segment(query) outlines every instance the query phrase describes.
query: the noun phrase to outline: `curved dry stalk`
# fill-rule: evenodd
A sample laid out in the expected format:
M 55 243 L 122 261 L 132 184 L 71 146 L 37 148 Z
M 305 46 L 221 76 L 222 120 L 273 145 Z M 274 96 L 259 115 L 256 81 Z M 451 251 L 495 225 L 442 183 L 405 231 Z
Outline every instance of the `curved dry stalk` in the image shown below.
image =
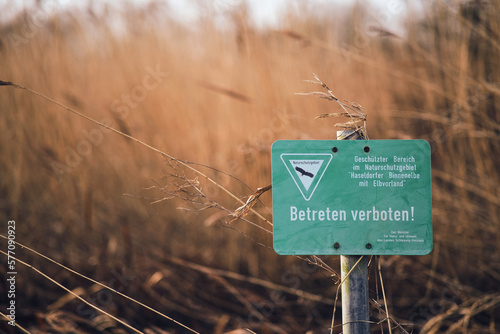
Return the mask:
M 132 298 L 106 285 L 76 271 L 64 265 L 45 255 L 40 253 L 35 250 L 16 241 L 15 240 L 16 245 L 33 253 L 71 273 L 87 280 L 120 296 L 166 319 L 194 333 L 199 334 L 199 333 L 176 320 L 160 312 L 151 307 Z M 24 265 L 50 280 L 50 281 L 59 286 L 72 295 L 86 304 L 102 313 L 111 317 L 115 320 L 124 325 L 137 332 L 142 333 L 134 328 L 100 309 L 84 299 L 74 292 L 65 287 L 47 275 L 36 268 L 12 256 L 10 256 L 18 262 Z M 0 237 L 8 240 L 8 238 L 0 233 Z M 0 252 L 7 256 L 6 253 L 0 250 Z
M 14 326 L 18 328 L 23 332 L 29 334 L 31 334 L 31 332 L 30 332 L 23 327 L 16 322 L 18 321 L 14 322 Z M 1 312 L 0 311 L 0 316 L 4 317 L 6 321 L 11 321 L 11 320 L 8 316 Z
M 137 333 L 144 334 L 144 333 L 140 331 L 123 321 L 100 308 L 94 305 L 85 299 L 69 289 L 64 286 L 49 276 L 33 266 L 13 256 L 8 254 L 1 250 L 0 249 L 0 253 L 5 254 L 3 255 L 9 256 L 17 262 L 22 264 L 44 277 L 64 290 L 68 293 L 72 295 L 76 298 L 90 307 L 107 316 L 119 323 L 125 327 Z
M 316 116 L 316 119 L 334 117 L 347 117 L 351 120 L 347 122 L 334 124 L 335 127 L 339 127 L 351 132 L 350 135 L 354 132 L 364 138 L 368 139 L 368 136 L 366 132 L 366 113 L 363 106 L 355 102 L 347 101 L 342 102 L 335 96 L 330 88 L 326 84 L 321 81 L 317 75 L 313 73 L 315 80 L 303 80 L 306 82 L 322 86 L 326 92 L 319 92 L 297 93 L 295 95 L 301 95 L 314 96 L 338 103 L 344 112 L 320 114 Z M 363 122 L 363 126 L 358 125 L 359 122 Z
M 26 87 L 14 83 L 9 81 L 4 81 L 0 80 L 0 86 L 10 86 L 24 90 L 43 98 L 73 113 L 102 127 L 114 132 L 139 144 L 171 160 L 176 162 L 200 176 L 201 176 L 241 204 L 244 205 L 246 204 L 236 195 L 201 171 L 193 167 L 189 163 L 176 158 L 132 136 L 98 121 L 67 106 L 43 94 Z M 272 223 L 252 208 L 248 209 L 265 222 L 272 226 Z
M 233 215 L 235 217 L 230 223 L 247 215 L 261 195 L 266 192 L 272 189 L 272 184 L 270 184 L 266 186 L 261 188 L 258 188 L 256 192 L 255 192 L 251 195 L 249 197 L 244 205 L 236 209 Z
M 389 313 L 389 311 L 387 305 L 387 301 L 385 291 L 385 287 L 383 281 L 382 273 L 381 268 L 380 258 L 379 256 L 377 260 L 378 268 L 378 273 L 379 275 L 381 288 L 384 302 L 385 310 L 388 326 L 389 334 L 392 334 L 391 321 L 390 323 L 391 319 Z

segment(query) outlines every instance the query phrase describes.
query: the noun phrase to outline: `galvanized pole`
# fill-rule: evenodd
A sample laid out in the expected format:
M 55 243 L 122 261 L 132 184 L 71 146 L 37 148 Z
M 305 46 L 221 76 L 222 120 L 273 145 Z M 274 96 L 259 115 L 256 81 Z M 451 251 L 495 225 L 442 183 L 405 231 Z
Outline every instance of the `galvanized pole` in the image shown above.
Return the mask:
M 370 332 L 369 319 L 368 274 L 368 256 L 341 255 L 342 307 L 342 332 L 345 334 L 366 334 Z M 337 139 L 348 140 L 365 139 L 361 132 L 344 130 L 337 132 Z
M 368 279 L 368 260 L 367 256 L 361 256 L 341 255 L 341 262 L 342 296 L 342 326 L 344 334 L 365 334 L 370 332 L 369 319 Z

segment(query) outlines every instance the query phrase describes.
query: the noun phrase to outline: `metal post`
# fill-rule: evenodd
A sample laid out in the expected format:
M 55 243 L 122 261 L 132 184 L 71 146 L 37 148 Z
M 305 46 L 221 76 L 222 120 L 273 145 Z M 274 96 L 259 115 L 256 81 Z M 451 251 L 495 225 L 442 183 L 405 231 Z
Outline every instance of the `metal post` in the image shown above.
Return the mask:
M 343 334 L 365 334 L 370 332 L 369 321 L 368 277 L 368 260 L 367 256 L 359 256 L 341 255 L 341 262 L 342 295 L 342 312 Z
M 342 332 L 345 334 L 366 334 L 370 332 L 369 319 L 369 305 L 368 282 L 368 256 L 363 256 L 341 255 L 341 261 L 342 299 L 342 318 L 343 328 Z M 344 130 L 337 132 L 337 139 L 351 140 L 356 139 L 365 139 L 357 132 Z

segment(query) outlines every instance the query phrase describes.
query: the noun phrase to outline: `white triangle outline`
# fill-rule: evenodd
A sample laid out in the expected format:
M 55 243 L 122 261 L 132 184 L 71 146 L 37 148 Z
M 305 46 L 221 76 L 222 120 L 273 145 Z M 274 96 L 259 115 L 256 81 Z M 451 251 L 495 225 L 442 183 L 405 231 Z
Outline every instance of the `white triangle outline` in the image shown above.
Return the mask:
M 333 157 L 333 154 L 321 153 L 282 153 L 280 157 L 286 168 L 304 199 L 308 201 L 311 199 L 314 193 L 330 163 Z M 321 175 L 316 174 L 314 179 L 313 180 L 313 184 L 315 177 L 319 177 L 318 181 L 317 181 L 309 195 L 310 196 L 306 196 L 297 182 L 296 176 L 298 176 L 295 172 L 295 170 L 291 171 L 288 166 L 283 156 L 293 156 L 298 157 L 294 160 L 314 160 L 314 157 L 323 156 L 328 156 L 328 159 L 320 159 L 327 162 L 324 168 L 320 168 L 319 170 L 322 170 Z M 296 174 L 294 177 L 294 173 Z M 305 189 L 305 185 L 304 186 Z

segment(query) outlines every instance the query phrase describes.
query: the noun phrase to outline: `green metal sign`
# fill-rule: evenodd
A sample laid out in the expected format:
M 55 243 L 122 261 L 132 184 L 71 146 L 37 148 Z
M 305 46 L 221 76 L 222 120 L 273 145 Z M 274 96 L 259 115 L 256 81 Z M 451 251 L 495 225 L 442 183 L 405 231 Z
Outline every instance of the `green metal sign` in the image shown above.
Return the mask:
M 284 255 L 424 255 L 432 251 L 432 221 L 430 147 L 425 140 L 279 140 L 272 145 L 273 220 L 274 248 L 277 253 Z

